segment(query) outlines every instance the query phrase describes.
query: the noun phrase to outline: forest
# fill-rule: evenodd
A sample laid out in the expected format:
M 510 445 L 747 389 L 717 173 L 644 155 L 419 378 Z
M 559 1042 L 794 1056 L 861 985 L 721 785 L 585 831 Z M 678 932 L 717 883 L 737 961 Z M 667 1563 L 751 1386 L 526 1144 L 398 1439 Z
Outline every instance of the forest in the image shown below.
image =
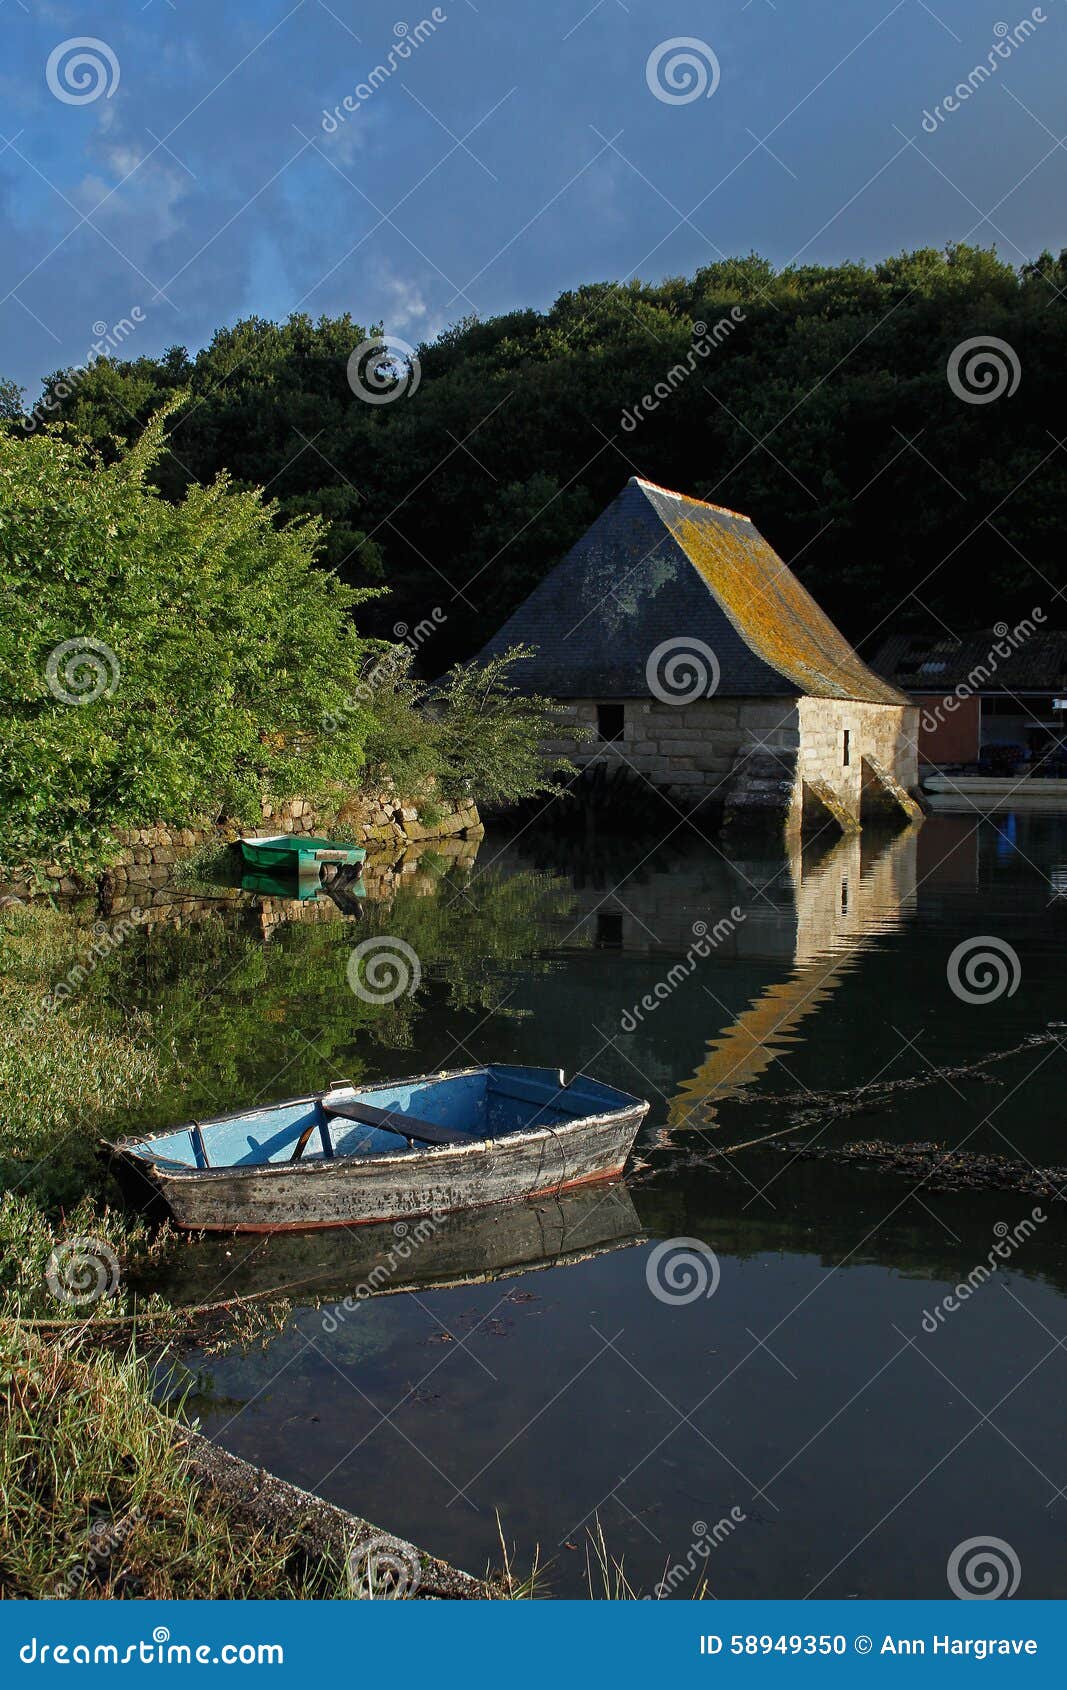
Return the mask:
M 1067 493 L 1067 462 L 1060 440 L 1060 386 L 1067 350 L 1067 253 L 1015 269 L 988 249 L 917 250 L 874 264 L 778 268 L 756 255 L 709 265 L 688 279 L 587 285 L 561 295 L 547 311 L 520 309 L 487 321 L 466 319 L 380 368 L 373 403 L 349 366 L 354 350 L 384 330 L 380 323 L 296 315 L 281 325 L 252 316 L 220 330 L 201 352 L 173 346 L 161 357 L 105 358 L 47 376 L 41 403 L 4 386 L 7 424 L 32 433 L 59 419 L 113 460 L 178 389 L 192 396 L 168 421 L 167 449 L 151 473 L 169 501 L 225 472 L 238 487 L 265 487 L 281 519 L 319 517 L 329 526 L 320 559 L 349 587 L 389 589 L 360 608 L 360 629 L 379 638 L 434 627 L 417 660 L 428 677 L 472 655 L 633 474 L 749 514 L 847 633 L 870 655 L 890 628 L 963 632 L 1042 607 L 1054 626 L 1065 572 L 1055 514 Z

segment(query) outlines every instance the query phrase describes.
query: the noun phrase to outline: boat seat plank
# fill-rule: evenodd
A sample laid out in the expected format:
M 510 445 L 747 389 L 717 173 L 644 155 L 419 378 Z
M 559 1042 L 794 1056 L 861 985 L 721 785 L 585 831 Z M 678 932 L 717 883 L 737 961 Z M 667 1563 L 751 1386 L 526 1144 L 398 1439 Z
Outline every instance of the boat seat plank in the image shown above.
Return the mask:
M 362 1124 L 380 1128 L 422 1143 L 443 1145 L 468 1144 L 474 1142 L 470 1134 L 411 1116 L 382 1109 L 353 1100 L 330 1102 L 323 1101 L 323 1106 L 329 1115 L 342 1117 Z

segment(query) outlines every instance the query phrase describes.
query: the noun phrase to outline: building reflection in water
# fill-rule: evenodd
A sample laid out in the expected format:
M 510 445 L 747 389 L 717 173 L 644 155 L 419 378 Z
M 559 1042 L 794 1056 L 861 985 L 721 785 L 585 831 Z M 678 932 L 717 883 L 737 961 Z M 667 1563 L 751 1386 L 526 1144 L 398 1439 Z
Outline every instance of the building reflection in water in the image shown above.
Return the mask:
M 781 1053 L 801 1022 L 818 1011 L 839 985 L 845 972 L 878 934 L 894 931 L 914 912 L 916 897 L 916 847 L 919 828 L 911 827 L 874 847 L 862 836 L 842 839 L 820 860 L 808 867 L 799 849 L 789 854 L 787 883 L 793 907 L 773 911 L 758 900 L 739 934 L 740 945 L 751 945 L 750 955 L 783 956 L 794 963 L 788 979 L 767 986 L 709 1045 L 706 1058 L 671 1100 L 668 1124 L 674 1126 L 693 1118 L 694 1107 L 728 1097 L 757 1080 Z
M 818 1011 L 876 936 L 899 929 L 916 907 L 918 826 L 889 835 L 868 833 L 839 840 L 823 851 L 794 847 L 773 853 L 728 856 L 717 849 L 658 853 L 634 869 L 625 852 L 606 850 L 594 870 L 556 861 L 545 842 L 523 843 L 523 865 L 568 870 L 574 887 L 575 920 L 565 939 L 620 953 L 619 976 L 633 981 L 635 998 L 666 977 L 674 960 L 692 954 L 695 930 L 715 938 L 709 959 L 685 982 L 634 1027 L 625 1022 L 622 1030 L 635 1036 L 618 1042 L 631 1061 L 667 1097 L 666 1126 L 707 1123 L 707 1106 L 756 1082 L 795 1039 L 799 1025 Z M 683 1080 L 676 1055 L 684 1047 L 693 1065 Z M 597 1029 L 612 1031 L 603 1017 Z

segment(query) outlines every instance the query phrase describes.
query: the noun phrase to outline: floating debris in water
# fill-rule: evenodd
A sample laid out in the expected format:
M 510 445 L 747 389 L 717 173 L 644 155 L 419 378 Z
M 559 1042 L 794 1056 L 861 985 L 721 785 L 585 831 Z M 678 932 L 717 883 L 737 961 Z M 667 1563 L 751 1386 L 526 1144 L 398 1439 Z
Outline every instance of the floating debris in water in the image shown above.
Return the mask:
M 860 1163 L 917 1177 L 928 1191 L 979 1189 L 1019 1192 L 1060 1200 L 1067 1198 L 1067 1167 L 1037 1168 L 1025 1161 L 954 1150 L 930 1143 L 895 1144 L 879 1139 L 840 1146 L 816 1146 L 815 1142 L 836 1120 L 892 1107 L 901 1095 L 946 1081 L 1003 1086 L 1005 1082 L 985 1071 L 990 1066 L 1047 1045 L 1067 1046 L 1067 1021 L 1049 1021 L 1044 1028 L 1011 1047 L 991 1052 L 971 1064 L 935 1067 L 891 1081 L 875 1081 L 839 1091 L 743 1092 L 707 1104 L 711 1108 L 744 1106 L 787 1111 L 786 1124 L 739 1142 L 722 1145 L 707 1141 L 707 1125 L 694 1123 L 690 1131 L 663 1129 L 656 1150 L 670 1150 L 675 1169 L 715 1166 L 718 1173 L 733 1169 L 732 1157 L 741 1152 L 765 1149 L 787 1154 L 794 1159 L 830 1159 L 841 1164 Z M 626 1181 L 631 1188 L 656 1177 L 659 1157 L 635 1157 Z M 798 1129 L 812 1134 L 806 1142 L 795 1138 Z
M 872 1140 L 839 1147 L 821 1146 L 796 1142 L 774 1146 L 797 1159 L 826 1159 L 842 1164 L 860 1164 L 917 1178 L 927 1190 L 953 1191 L 981 1189 L 1013 1192 L 1041 1196 L 1051 1200 L 1067 1200 L 1067 1167 L 1036 1167 L 1025 1161 L 947 1148 L 932 1142 L 914 1142 L 896 1145 L 883 1140 Z
M 758 1106 L 764 1108 L 797 1108 L 793 1120 L 799 1125 L 818 1119 L 871 1110 L 892 1104 L 899 1094 L 929 1087 L 944 1081 L 968 1081 L 981 1084 L 1001 1085 L 1005 1082 L 984 1072 L 988 1067 L 1043 1046 L 1054 1044 L 1067 1045 L 1067 1022 L 1048 1022 L 1045 1029 L 1004 1050 L 991 1052 L 971 1064 L 944 1066 L 931 1065 L 922 1072 L 894 1080 L 876 1081 L 839 1091 L 804 1091 L 777 1094 L 740 1091 L 728 1099 L 731 1106 Z

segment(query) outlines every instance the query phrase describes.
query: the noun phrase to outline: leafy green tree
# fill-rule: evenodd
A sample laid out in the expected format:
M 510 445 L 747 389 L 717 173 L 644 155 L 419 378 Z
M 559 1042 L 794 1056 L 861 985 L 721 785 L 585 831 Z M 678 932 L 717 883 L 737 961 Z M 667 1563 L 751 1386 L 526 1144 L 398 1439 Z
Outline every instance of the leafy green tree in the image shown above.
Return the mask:
M 0 378 L 0 423 L 17 422 L 24 414 L 23 389 L 11 380 Z
M 575 772 L 568 759 L 546 757 L 542 748 L 547 739 L 560 736 L 558 710 L 551 699 L 523 693 L 516 683 L 516 669 L 530 654 L 528 648 L 516 646 L 482 665 L 457 664 L 432 686 L 412 675 L 413 653 L 406 647 L 391 648 L 371 664 L 363 678 L 362 695 L 368 699 L 372 721 L 366 742 L 367 766 L 373 777 L 388 776 L 406 791 L 415 791 L 431 776 L 443 796 L 454 804 L 474 800 L 486 806 L 504 806 L 551 789 L 553 775 Z
M 345 735 L 327 733 L 323 716 L 349 696 L 358 681 L 367 650 L 352 626 L 351 611 L 365 596 L 314 565 L 323 534 L 316 519 L 284 522 L 258 491 L 237 491 L 224 475 L 207 487 L 191 485 L 177 504 L 163 498 L 149 480 L 164 444 L 165 409 L 136 444 L 109 465 L 48 429 L 28 438 L 0 431 L 0 684 L 6 704 L 0 732 L 0 789 L 4 802 L 3 860 L 10 865 L 40 856 L 82 867 L 100 856 L 112 826 L 219 816 L 257 817 L 259 796 L 315 795 L 340 782 L 359 782 L 368 714 L 358 707 L 347 711 Z
M 444 792 L 456 800 L 473 797 L 489 805 L 505 805 L 550 789 L 552 773 L 575 773 L 567 758 L 546 759 L 541 748 L 559 719 L 552 700 L 520 691 L 513 672 L 530 654 L 529 648 L 516 646 L 482 664 L 456 664 L 421 702 L 435 718 L 439 781 Z

